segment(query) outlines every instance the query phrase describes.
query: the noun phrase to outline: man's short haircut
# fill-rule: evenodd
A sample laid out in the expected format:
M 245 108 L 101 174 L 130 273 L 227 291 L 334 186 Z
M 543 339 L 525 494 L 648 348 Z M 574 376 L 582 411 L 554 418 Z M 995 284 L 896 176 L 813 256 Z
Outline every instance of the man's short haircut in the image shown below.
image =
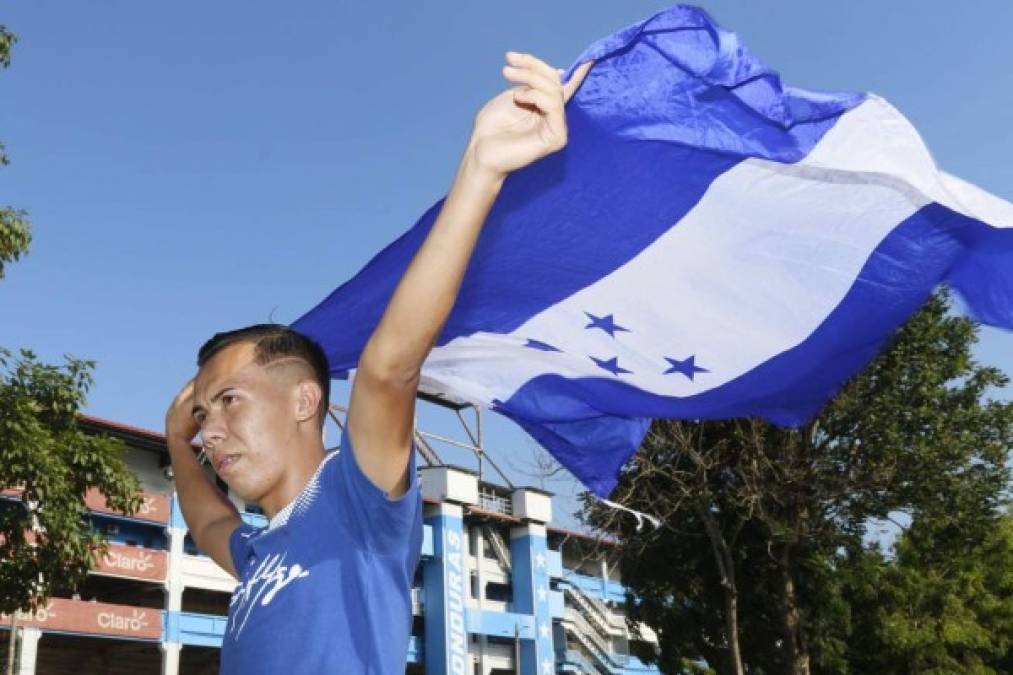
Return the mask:
M 263 366 L 283 358 L 294 358 L 304 361 L 310 368 L 322 391 L 322 396 L 318 412 L 322 427 L 326 418 L 330 394 L 330 379 L 328 361 L 325 353 L 319 344 L 310 338 L 282 324 L 258 324 L 230 331 L 217 333 L 199 349 L 197 360 L 198 368 L 202 367 L 217 353 L 229 346 L 240 343 L 252 343 L 255 347 L 255 362 Z

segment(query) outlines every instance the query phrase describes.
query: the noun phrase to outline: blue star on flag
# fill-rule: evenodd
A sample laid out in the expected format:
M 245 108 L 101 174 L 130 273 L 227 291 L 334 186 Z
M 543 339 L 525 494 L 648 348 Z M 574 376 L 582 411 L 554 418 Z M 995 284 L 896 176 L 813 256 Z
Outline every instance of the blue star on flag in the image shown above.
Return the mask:
M 613 357 L 607 360 L 596 358 L 590 355 L 590 357 L 599 367 L 616 375 L 623 373 L 628 374 L 633 372 L 623 368 L 618 365 L 618 357 Z
M 614 322 L 614 315 L 610 314 L 600 317 L 594 315 L 585 311 L 585 313 L 591 321 L 591 322 L 584 327 L 588 329 L 598 328 L 604 331 L 614 338 L 616 331 L 625 332 L 631 332 L 628 328 L 622 327 Z
M 677 372 L 683 374 L 692 381 L 696 373 L 701 372 L 706 373 L 711 371 L 695 365 L 695 354 L 682 361 L 668 357 L 664 357 L 669 363 L 672 366 L 662 374 L 669 374 Z

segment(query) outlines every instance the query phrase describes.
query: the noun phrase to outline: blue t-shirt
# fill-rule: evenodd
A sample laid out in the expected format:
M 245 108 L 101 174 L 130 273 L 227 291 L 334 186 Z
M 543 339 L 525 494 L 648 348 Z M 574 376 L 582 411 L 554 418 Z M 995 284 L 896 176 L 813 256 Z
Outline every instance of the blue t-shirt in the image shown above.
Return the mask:
M 340 451 L 328 453 L 302 492 L 265 527 L 257 528 L 243 522 L 230 536 L 230 550 L 240 581 L 233 592 L 220 657 L 220 672 L 226 675 L 360 673 L 388 675 L 404 673 L 412 618 L 411 585 L 420 556 L 423 535 L 422 508 L 413 446 L 408 470 L 409 488 L 402 496 L 392 500 L 363 473 L 354 457 L 346 430 L 342 434 Z

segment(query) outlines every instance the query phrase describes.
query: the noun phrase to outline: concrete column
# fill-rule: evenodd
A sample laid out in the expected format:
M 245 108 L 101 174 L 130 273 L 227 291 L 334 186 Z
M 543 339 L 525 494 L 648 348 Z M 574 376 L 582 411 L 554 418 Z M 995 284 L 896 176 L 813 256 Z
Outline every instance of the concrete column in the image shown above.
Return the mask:
M 170 611 L 181 612 L 183 589 L 184 591 L 183 572 L 183 554 L 186 531 L 178 528 L 169 528 L 170 542 L 167 576 L 165 582 L 166 604 L 165 608 Z
M 184 588 L 182 566 L 184 543 L 187 530 L 179 505 L 177 494 L 174 492 L 171 498 L 171 516 L 168 530 L 169 536 L 169 550 L 167 576 L 164 584 L 166 599 L 165 608 L 167 612 L 167 631 L 160 646 L 162 653 L 162 662 L 161 675 L 178 675 L 180 658 L 181 645 L 178 641 L 178 616 L 182 606 L 182 597 Z
M 468 580 L 464 558 L 466 554 L 463 527 L 463 507 L 457 504 L 445 502 L 425 506 L 424 521 L 431 526 L 434 546 L 434 556 L 425 562 L 424 570 L 425 618 L 425 667 L 427 673 L 446 673 L 452 675 L 470 675 L 466 605 Z
M 165 582 L 166 600 L 166 610 L 180 612 L 184 583 L 183 585 L 182 562 L 184 551 L 184 542 L 187 531 L 186 526 L 179 508 L 177 495 L 173 493 L 171 500 L 171 517 L 169 529 L 169 555 L 167 577 Z
M 160 646 L 162 653 L 162 664 L 161 675 L 178 675 L 179 667 L 180 655 L 182 644 L 173 642 L 162 642 Z
M 550 612 L 548 595 L 549 587 L 546 529 L 542 523 L 529 523 L 511 528 L 511 542 L 513 604 L 514 612 L 533 615 L 535 623 L 535 639 L 521 639 L 520 650 L 520 661 L 517 670 L 521 675 L 552 675 L 555 671 L 555 656 L 553 648 L 552 618 Z
M 478 524 L 469 527 L 468 532 L 475 543 L 474 549 L 476 560 L 476 581 L 478 589 L 478 595 L 476 602 L 480 614 L 485 608 L 485 587 L 486 581 L 484 572 L 485 560 L 485 538 L 483 530 Z M 488 643 L 487 636 L 483 634 L 478 636 L 479 644 L 479 659 L 475 670 L 478 675 L 488 675 L 492 667 L 487 663 Z
M 24 627 L 19 629 L 20 635 L 19 645 L 17 657 L 17 668 L 15 672 L 19 675 L 35 675 L 38 649 L 38 643 L 42 635 L 42 631 L 38 628 L 32 627 Z

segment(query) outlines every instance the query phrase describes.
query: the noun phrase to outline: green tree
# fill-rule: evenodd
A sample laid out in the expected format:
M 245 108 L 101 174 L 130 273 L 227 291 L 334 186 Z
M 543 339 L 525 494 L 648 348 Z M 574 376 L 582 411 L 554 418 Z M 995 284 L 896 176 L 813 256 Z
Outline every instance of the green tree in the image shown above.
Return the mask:
M 0 501 L 0 613 L 34 609 L 54 591 L 73 589 L 84 579 L 105 544 L 105 538 L 92 530 L 83 498 L 89 488 L 96 488 L 106 496 L 109 506 L 128 514 L 135 513 L 141 504 L 138 482 L 121 457 L 124 447 L 121 441 L 86 434 L 77 429 L 77 417 L 92 381 L 93 362 L 67 357 L 66 364 L 59 367 L 40 363 L 29 350 L 21 350 L 19 357 L 0 347 L 0 487 L 16 491 Z M 30 242 L 30 229 L 21 212 L 5 208 L 0 211 L 0 277 L 4 264 L 26 253 Z M 7 68 L 15 36 L 0 25 L 0 66 Z
M 978 332 L 975 323 L 949 314 L 950 298 L 945 290 L 938 293 L 898 331 L 886 350 L 842 389 L 811 423 L 796 429 L 779 428 L 756 419 L 697 422 L 655 421 L 641 449 L 623 469 L 616 494 L 625 505 L 660 516 L 665 526 L 656 532 L 637 532 L 628 520 L 586 499 L 582 519 L 619 537 L 622 571 L 630 586 L 629 615 L 654 627 L 662 638 L 661 662 L 668 672 L 679 672 L 682 661 L 704 659 L 720 673 L 834 673 L 886 671 L 854 669 L 852 662 L 867 643 L 861 632 L 879 624 L 856 621 L 856 612 L 870 613 L 851 601 L 862 580 L 885 579 L 887 560 L 874 558 L 862 545 L 872 524 L 906 512 L 926 535 L 928 551 L 952 537 L 954 554 L 965 553 L 987 540 L 1009 482 L 1008 455 L 1013 442 L 1013 404 L 987 400 L 987 392 L 1008 382 L 999 370 L 975 363 L 970 353 Z M 867 567 L 864 577 L 844 574 L 847 565 Z M 881 589 L 869 587 L 868 600 L 877 601 Z
M 0 613 L 33 609 L 55 591 L 72 589 L 82 582 L 105 545 L 105 537 L 92 529 L 83 497 L 90 488 L 100 489 L 112 509 L 132 514 L 141 506 L 138 481 L 122 460 L 123 442 L 106 437 L 88 435 L 77 428 L 77 417 L 92 379 L 93 362 L 69 358 L 63 368 L 39 363 L 31 352 L 23 350 L 19 358 L 0 348 L 0 485 L 21 491 L 19 501 L 6 503 L 0 513 Z
M 20 258 L 27 251 L 31 241 L 31 226 L 24 211 L 10 207 L 0 207 L 0 279 L 4 279 L 5 271 L 5 265 Z M 17 39 L 14 34 L 7 30 L 5 26 L 0 25 L 0 68 L 6 69 L 10 63 L 10 51 Z M 0 142 L 0 166 L 9 164 L 4 145 Z
M 886 675 L 946 674 L 997 675 L 1013 672 L 1013 516 L 988 517 L 980 531 L 969 537 L 959 520 L 938 514 L 915 520 L 897 542 L 893 559 L 886 560 L 872 548 L 849 558 L 840 569 L 853 607 L 855 634 L 863 637 L 849 647 L 848 660 L 854 672 L 874 672 Z

